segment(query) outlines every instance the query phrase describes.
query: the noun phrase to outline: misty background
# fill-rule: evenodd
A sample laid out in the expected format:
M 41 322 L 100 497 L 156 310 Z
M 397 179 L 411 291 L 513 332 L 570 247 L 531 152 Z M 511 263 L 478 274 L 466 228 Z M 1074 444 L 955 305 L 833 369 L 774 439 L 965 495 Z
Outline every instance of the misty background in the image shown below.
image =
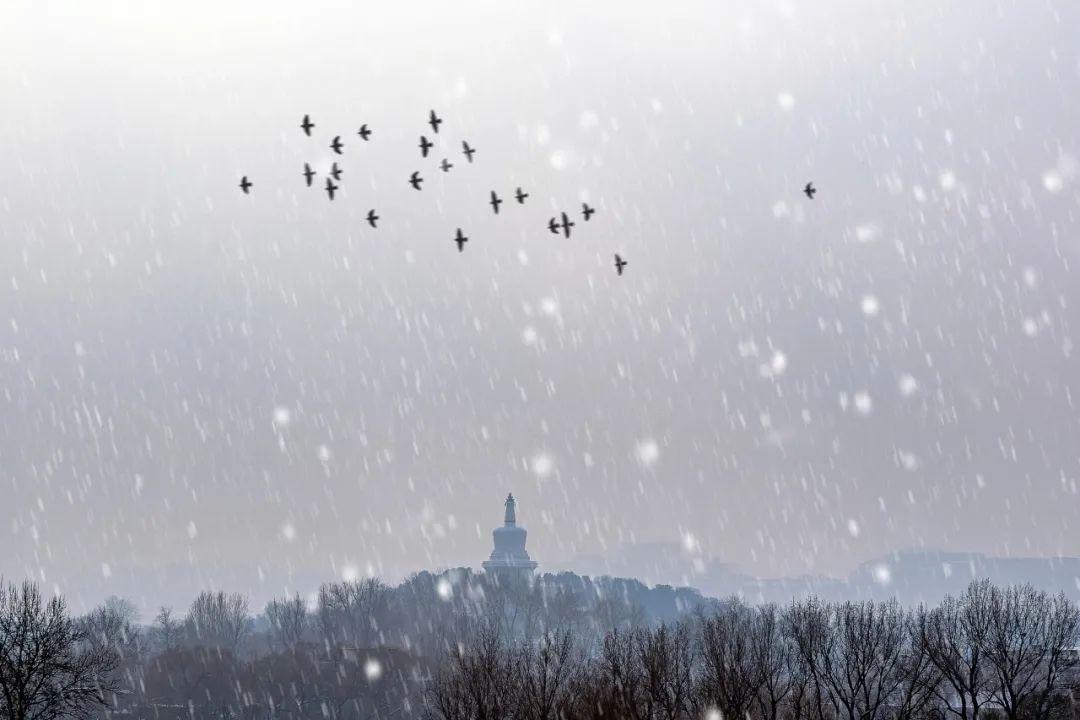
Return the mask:
M 271 596 L 372 573 L 392 582 L 416 570 L 480 564 L 511 490 L 540 570 L 620 571 L 709 589 L 723 563 L 752 578 L 867 573 L 886 590 L 904 579 L 892 553 L 946 551 L 1008 558 L 1080 556 L 1076 325 L 1080 252 L 1080 6 L 1071 2 L 974 1 L 579 3 L 237 3 L 16 2 L 0 8 L 0 575 L 64 592 L 76 610 L 118 593 L 145 607 L 186 603 L 200 586 L 248 592 L 258 607 Z M 303 162 L 325 174 L 334 134 L 346 142 L 339 198 L 303 186 Z M 566 240 L 547 233 L 547 217 L 589 201 L 599 212 Z M 445 119 L 433 154 L 422 161 L 416 146 L 431 107 Z M 519 184 L 532 196 L 494 217 L 486 203 L 490 189 L 507 198 Z M 1053 582 L 1080 591 L 1075 562 Z M 450 239 L 459 225 L 472 240 L 460 255 Z M 631 262 L 621 279 L 610 265 L 616 251 Z M 317 123 L 310 140 L 297 127 L 305 112 Z M 460 155 L 461 139 L 478 148 L 473 166 Z M 428 180 L 419 194 L 406 184 L 414 169 Z M 243 174 L 256 184 L 249 197 L 235 187 Z M 370 207 L 383 218 L 377 231 L 363 221 Z M 820 190 L 812 203 L 800 191 L 810 179 Z M 355 135 L 362 122 L 375 131 L 367 144 Z

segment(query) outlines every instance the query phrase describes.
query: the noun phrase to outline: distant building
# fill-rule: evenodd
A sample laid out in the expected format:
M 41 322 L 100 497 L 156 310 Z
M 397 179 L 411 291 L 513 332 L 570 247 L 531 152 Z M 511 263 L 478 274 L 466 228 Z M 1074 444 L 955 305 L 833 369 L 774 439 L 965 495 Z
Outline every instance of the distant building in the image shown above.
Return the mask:
M 494 545 L 490 558 L 482 564 L 485 571 L 503 580 L 529 579 L 537 565 L 530 557 L 526 549 L 527 530 L 516 523 L 516 503 L 512 494 L 508 494 L 505 503 L 504 525 L 495 529 L 492 534 Z

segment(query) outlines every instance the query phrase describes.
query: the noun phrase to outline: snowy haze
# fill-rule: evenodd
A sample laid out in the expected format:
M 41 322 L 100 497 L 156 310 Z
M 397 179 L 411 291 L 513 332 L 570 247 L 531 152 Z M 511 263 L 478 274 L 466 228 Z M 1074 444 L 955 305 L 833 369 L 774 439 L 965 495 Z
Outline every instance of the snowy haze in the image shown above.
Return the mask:
M 247 592 L 255 599 L 371 572 L 392 581 L 416 569 L 480 564 L 510 490 L 542 571 L 656 542 L 757 575 L 845 575 L 861 563 L 905 548 L 1037 557 L 1079 555 L 1080 357 L 1074 338 L 1080 295 L 1080 4 L 1067 0 L 818 0 L 814 2 L 500 3 L 208 2 L 14 2 L 0 10 L 0 575 L 62 589 L 78 607 L 118 592 L 145 606 L 185 602 L 204 585 Z M 324 174 L 336 134 L 346 142 L 339 199 L 302 185 L 305 160 Z M 585 200 L 600 211 L 568 240 L 547 233 L 546 219 Z M 431 107 L 446 119 L 431 157 L 422 161 L 416 146 Z M 496 218 L 485 203 L 492 188 L 509 201 Z M 472 240 L 460 255 L 450 239 L 459 225 Z M 307 112 L 318 126 L 309 140 L 296 127 Z M 459 153 L 463 138 L 479 149 L 471 167 Z M 631 262 L 621 279 L 610 265 L 616 251 Z M 419 194 L 405 183 L 414 169 L 428 180 Z M 509 198 L 519 184 L 533 195 L 523 208 Z M 375 232 L 362 220 L 371 207 L 384 218 Z M 247 198 L 235 187 L 244 173 L 256 184 Z M 355 135 L 361 122 L 375 130 L 367 145 Z M 820 190 L 812 203 L 800 191 L 810 179 Z M 457 166 L 446 176 L 435 165 L 445 155 Z

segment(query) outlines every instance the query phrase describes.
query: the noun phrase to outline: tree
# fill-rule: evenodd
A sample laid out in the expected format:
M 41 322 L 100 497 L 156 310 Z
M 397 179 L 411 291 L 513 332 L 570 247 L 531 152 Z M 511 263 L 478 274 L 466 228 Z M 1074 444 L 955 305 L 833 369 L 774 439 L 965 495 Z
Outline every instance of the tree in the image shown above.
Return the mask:
M 190 607 L 186 622 L 187 630 L 195 641 L 229 650 L 235 654 L 238 650 L 240 645 L 249 632 L 251 623 L 247 599 L 238 593 L 228 594 L 220 591 L 215 593 L 204 592 L 197 596 Z
M 1062 675 L 1077 662 L 1070 652 L 1076 645 L 1080 628 L 1080 611 L 1062 595 L 1053 598 L 1027 584 L 1019 587 L 991 588 L 989 599 L 989 626 L 984 651 L 991 678 L 989 685 L 992 699 L 1003 711 L 1009 720 L 1025 717 L 1043 718 L 1061 690 Z
M 373 578 L 360 581 L 322 584 L 319 591 L 316 617 L 319 629 L 330 644 L 349 644 L 359 647 L 368 646 L 378 631 L 378 617 L 385 612 L 389 595 L 389 589 L 378 580 Z
M 791 630 L 801 661 L 813 681 L 816 716 L 820 719 L 832 714 L 848 720 L 876 720 L 896 701 L 896 694 L 902 683 L 906 631 L 903 612 L 898 603 L 847 602 L 832 606 L 812 600 L 794 604 L 790 614 Z
M 12 584 L 0 587 L 0 715 L 13 720 L 48 720 L 65 717 L 89 717 L 94 710 L 106 705 L 108 694 L 117 690 L 112 675 L 120 660 L 114 648 L 90 641 L 85 628 L 67 616 L 65 601 L 58 595 L 45 603 L 36 585 L 26 581 L 19 588 Z
M 155 620 L 153 628 L 154 639 L 162 652 L 168 652 L 179 646 L 180 639 L 181 625 L 173 616 L 172 608 L 168 606 L 161 606 Z
M 302 597 L 298 593 L 292 598 L 285 597 L 280 599 L 276 598 L 266 605 L 265 612 L 273 635 L 274 641 L 284 648 L 290 649 L 296 646 L 302 639 L 308 627 L 309 619 L 306 604 Z
M 685 621 L 669 625 L 662 622 L 656 630 L 642 629 L 636 632 L 636 644 L 648 708 L 644 717 L 671 720 L 690 717 L 693 700 L 694 670 L 697 657 L 695 644 L 690 631 L 690 627 Z
M 142 630 L 138 623 L 138 611 L 130 601 L 113 596 L 78 620 L 86 637 L 87 641 L 96 647 L 110 648 L 116 652 L 122 662 L 137 660 L 142 648 Z
M 960 720 L 975 720 L 979 716 L 982 706 L 989 700 L 988 679 L 984 652 L 990 632 L 990 604 L 991 586 L 988 580 L 971 582 L 963 595 L 958 598 L 947 596 L 938 607 L 930 610 L 921 607 L 916 613 L 915 624 L 917 639 L 928 658 L 940 675 L 941 681 L 936 693 L 944 708 Z
M 756 612 L 736 599 L 731 599 L 725 606 L 701 620 L 700 640 L 703 665 L 699 686 L 699 696 L 705 705 L 716 708 L 726 718 L 745 718 L 758 696 L 765 681 L 764 656 L 767 650 L 765 639 L 757 632 L 760 620 Z
M 573 636 L 570 630 L 559 632 L 547 631 L 542 634 L 537 643 L 523 643 L 515 654 L 518 693 L 517 712 L 521 720 L 559 720 L 569 716 L 572 700 L 570 696 L 571 684 L 579 668 L 579 659 L 575 650 Z

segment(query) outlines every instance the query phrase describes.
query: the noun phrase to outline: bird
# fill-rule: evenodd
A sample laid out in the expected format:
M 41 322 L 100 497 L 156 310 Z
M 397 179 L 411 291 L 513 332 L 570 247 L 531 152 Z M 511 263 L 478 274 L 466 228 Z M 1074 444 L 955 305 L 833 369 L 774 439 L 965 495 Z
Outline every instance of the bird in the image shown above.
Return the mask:
M 421 135 L 419 147 L 421 148 L 422 157 L 427 158 L 429 149 L 433 146 L 433 143 L 429 142 L 425 136 Z
M 549 219 L 548 228 L 550 232 L 557 235 L 559 231 L 558 223 L 555 217 Z
M 443 122 L 442 119 L 438 118 L 434 110 L 431 110 L 429 114 L 429 123 L 435 133 L 438 134 L 439 130 L 439 125 Z
M 334 162 L 331 169 L 329 173 L 335 181 L 340 181 L 340 177 L 343 172 L 343 170 L 339 168 L 336 162 Z
M 519 204 L 524 204 L 524 200 L 530 195 L 524 192 L 519 186 L 515 193 L 515 198 Z
M 335 136 L 330 146 L 330 147 L 336 154 L 341 155 L 343 146 L 340 136 Z
M 380 218 L 376 214 L 374 209 L 368 211 L 366 219 L 369 224 L 372 228 L 377 228 L 377 222 Z
M 423 182 L 423 178 L 419 176 L 419 171 L 414 171 L 410 177 L 409 183 L 417 190 L 421 190 L 420 184 Z
M 457 227 L 456 235 L 453 241 L 457 244 L 459 252 L 463 252 L 465 243 L 469 242 L 468 241 L 468 237 L 464 236 L 461 229 Z
M 247 175 L 243 176 L 239 185 L 244 194 L 249 194 L 250 189 L 254 185 L 248 180 Z
M 447 160 L 449 159 L 444 158 L 441 163 L 440 166 L 443 172 L 448 172 L 454 165 Z
M 587 203 L 583 203 L 583 215 L 585 221 L 589 221 L 591 217 L 596 211 L 596 210 L 590 207 Z
M 311 187 L 313 182 L 313 177 L 317 174 L 310 167 L 309 163 L 304 163 L 304 172 L 303 174 L 306 179 L 306 183 L 308 187 Z
M 622 276 L 624 267 L 628 264 L 620 255 L 616 253 L 614 257 L 615 257 L 615 267 L 619 276 Z
M 575 223 L 570 221 L 566 213 L 562 211 L 561 216 L 562 222 L 559 224 L 562 229 L 563 233 L 566 238 L 570 238 L 570 229 L 576 225 Z
M 369 129 L 367 124 L 362 124 L 358 132 L 358 134 L 364 141 L 368 141 L 370 136 L 372 135 L 372 131 Z
M 315 124 L 310 121 L 309 115 L 305 114 L 303 118 L 303 121 L 300 127 L 309 138 L 311 135 L 311 129 L 315 127 Z
M 470 165 L 473 161 L 473 155 L 476 151 L 475 149 L 470 147 L 466 140 L 462 142 L 463 149 L 463 153 L 467 158 Z
M 338 186 L 334 184 L 329 176 L 326 180 L 326 184 L 325 189 L 328 194 L 330 200 L 333 201 L 335 192 L 338 188 Z
M 812 182 L 808 182 L 805 187 L 803 191 L 809 199 L 813 200 L 815 195 L 818 190 L 814 187 Z
M 490 194 L 490 199 L 489 203 L 493 208 L 495 214 L 497 215 L 499 212 L 499 206 L 503 201 L 499 198 L 494 190 Z

